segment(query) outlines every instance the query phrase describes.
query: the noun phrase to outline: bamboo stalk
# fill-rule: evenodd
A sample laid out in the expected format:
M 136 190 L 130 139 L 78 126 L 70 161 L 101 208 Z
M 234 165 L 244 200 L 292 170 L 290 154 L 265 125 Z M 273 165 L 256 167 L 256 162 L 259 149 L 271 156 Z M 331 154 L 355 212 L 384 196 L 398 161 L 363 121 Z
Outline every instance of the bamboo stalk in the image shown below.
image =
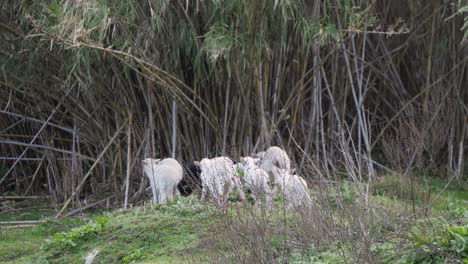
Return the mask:
M 0 221 L 0 225 L 34 225 L 46 222 L 45 220 L 31 220 L 27 221 Z
M 66 218 L 64 217 L 69 217 L 75 215 L 75 214 L 83 212 L 83 211 L 91 208 L 96 206 L 97 205 L 102 203 L 105 202 L 109 201 L 109 199 L 114 197 L 116 195 L 111 195 L 103 199 L 85 206 L 83 207 L 78 208 L 69 212 L 62 217 Z
M 131 129 L 132 119 L 132 115 L 133 114 L 129 113 L 128 121 L 127 136 L 127 172 L 125 182 L 125 194 L 124 205 L 124 209 L 127 209 L 128 202 L 129 182 L 130 175 L 131 171 Z
M 0 196 L 0 200 L 14 200 L 31 199 L 50 199 L 50 196 Z
M 67 200 L 61 209 L 54 218 L 59 218 L 65 209 L 66 209 L 73 198 L 81 189 L 88 178 L 91 174 L 93 170 L 97 165 L 108 149 L 109 148 L 125 126 L 127 124 L 128 120 L 126 120 L 122 125 L 115 133 L 114 135 L 108 143 L 107 145 L 102 151 L 94 163 L 85 175 L 80 183 L 69 198 Z
M 41 133 L 48 123 L 52 118 L 64 101 L 65 99 L 70 93 L 74 87 L 75 86 L 71 86 L 67 91 L 65 95 L 62 97 L 60 101 L 55 108 L 54 108 L 49 116 L 42 126 L 31 140 L 24 151 L 23 151 L 19 157 L 20 158 L 21 158 L 25 155 L 27 151 Z M 0 181 L 0 185 L 3 182 L 15 167 L 18 164 L 19 160 L 16 160 L 13 164 L 4 175 Z

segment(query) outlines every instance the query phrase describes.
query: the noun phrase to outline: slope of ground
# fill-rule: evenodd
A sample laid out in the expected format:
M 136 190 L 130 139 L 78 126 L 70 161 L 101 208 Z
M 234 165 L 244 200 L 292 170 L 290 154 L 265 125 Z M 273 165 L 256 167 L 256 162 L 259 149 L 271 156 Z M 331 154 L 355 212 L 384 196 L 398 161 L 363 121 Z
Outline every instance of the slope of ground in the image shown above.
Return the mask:
M 257 247 L 266 246 L 265 253 L 275 257 L 277 262 L 303 263 L 341 263 L 346 254 L 340 252 L 352 244 L 352 240 L 341 243 L 328 243 L 304 247 L 307 243 L 291 247 L 286 252 L 281 245 L 295 237 L 294 228 L 289 229 L 291 239 L 282 241 L 282 231 L 281 201 L 277 201 L 275 213 L 269 213 L 265 219 L 248 205 L 236 203 L 231 212 L 201 204 L 196 197 L 192 196 L 164 206 L 155 206 L 147 205 L 123 211 L 103 212 L 82 217 L 59 220 L 50 220 L 33 228 L 13 229 L 0 229 L 0 263 L 83 263 L 87 255 L 94 250 L 98 251 L 94 263 L 163 263 L 232 261 L 238 258 L 251 259 Z M 421 260 L 421 254 L 427 254 L 436 263 L 445 263 L 438 256 L 432 257 L 431 248 L 424 247 L 425 238 L 431 244 L 433 238 L 442 236 L 439 231 L 451 226 L 466 228 L 468 192 L 463 184 L 459 184 L 445 186 L 446 182 L 440 180 L 432 183 L 432 198 L 441 193 L 431 207 L 431 217 L 443 222 L 440 226 L 428 225 L 422 220 L 417 228 L 425 235 L 421 238 L 423 242 L 415 240 L 413 244 L 422 243 L 421 250 L 406 252 L 407 256 L 418 256 Z M 374 200 L 382 207 L 404 217 L 402 209 L 407 208 L 410 215 L 412 206 L 407 197 L 393 190 L 395 183 L 387 179 L 380 179 L 374 191 Z M 396 238 L 385 241 L 371 241 L 372 254 L 378 261 L 390 263 L 399 261 L 403 263 L 419 263 L 397 254 L 393 249 L 403 240 Z M 352 202 L 352 184 L 347 183 L 340 186 L 339 196 Z M 454 248 L 459 250 L 462 257 L 468 249 L 466 239 L 465 244 Z M 423 182 L 419 182 L 416 186 L 423 196 L 427 190 Z M 338 209 L 334 209 L 335 220 L 343 219 Z M 272 225 L 272 230 L 260 228 L 266 223 Z M 288 222 L 288 228 L 297 224 L 294 219 Z M 23 219 L 17 215 L 9 215 L 10 219 Z M 7 220 L 9 216 L 3 215 L 1 220 Z M 347 217 L 344 225 L 351 224 Z M 260 242 L 255 242 L 255 238 L 263 238 Z M 305 236 L 296 240 L 305 241 Z M 235 239 L 243 240 L 240 245 Z M 381 239 L 388 239 L 386 234 Z M 28 219 L 35 218 L 29 214 Z

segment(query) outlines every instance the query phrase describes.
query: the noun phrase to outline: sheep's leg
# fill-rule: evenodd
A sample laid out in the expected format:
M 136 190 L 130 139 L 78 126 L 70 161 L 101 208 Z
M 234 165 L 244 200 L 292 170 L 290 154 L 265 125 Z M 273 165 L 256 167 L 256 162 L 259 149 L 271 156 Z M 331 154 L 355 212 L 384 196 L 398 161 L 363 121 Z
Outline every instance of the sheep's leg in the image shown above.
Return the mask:
M 165 190 L 166 192 L 165 191 L 166 195 L 166 202 L 173 200 L 173 188 L 170 187 L 172 186 L 166 186 Z
M 158 203 L 160 202 L 160 190 L 155 186 L 154 190 L 154 194 L 153 203 L 157 204 Z
M 156 192 L 155 194 L 155 192 L 154 185 L 151 179 L 150 180 L 150 186 L 152 194 L 151 200 L 154 202 Z
M 268 175 L 270 185 L 272 194 L 275 195 L 278 193 L 278 186 L 279 182 L 277 180 L 275 175 L 271 172 L 269 172 Z
M 271 191 L 273 195 L 275 195 L 279 194 L 279 189 L 278 185 L 274 184 L 272 188 L 272 191 Z
M 240 198 L 243 202 L 246 198 L 244 191 L 243 192 L 242 188 L 237 188 L 239 192 L 239 193 Z
M 164 188 L 160 188 L 159 191 L 159 203 L 162 204 L 166 202 L 167 200 L 167 190 Z
M 200 200 L 203 201 L 205 200 L 205 197 L 207 192 L 207 188 L 206 184 L 203 183 L 202 186 L 202 192 Z
M 268 190 L 266 190 L 265 193 L 265 197 L 266 205 L 269 207 L 273 206 L 272 205 L 272 195 L 270 191 Z
M 218 193 L 217 200 L 220 205 L 224 204 L 227 200 L 231 191 L 231 185 L 226 182 L 223 184 L 220 182 L 217 187 L 218 187 Z
M 177 187 L 177 184 L 175 184 L 173 190 L 174 188 L 173 194 L 174 192 L 174 197 L 176 200 L 179 196 L 180 198 L 180 193 Z
M 167 200 L 168 201 L 173 201 L 175 197 L 174 198 L 174 193 L 172 189 L 170 189 L 169 191 L 168 189 Z
M 157 198 L 158 196 L 156 188 L 155 180 L 154 175 L 152 176 L 154 177 L 150 178 L 150 184 L 153 196 L 152 199 L 153 203 L 157 203 Z
M 241 200 L 243 201 L 247 198 L 246 197 L 241 184 L 239 180 L 237 178 L 235 183 L 236 187 L 238 190 Z
M 175 200 L 178 196 L 179 192 L 178 194 L 177 184 L 173 184 L 171 189 L 170 190 L 170 198 L 171 200 Z

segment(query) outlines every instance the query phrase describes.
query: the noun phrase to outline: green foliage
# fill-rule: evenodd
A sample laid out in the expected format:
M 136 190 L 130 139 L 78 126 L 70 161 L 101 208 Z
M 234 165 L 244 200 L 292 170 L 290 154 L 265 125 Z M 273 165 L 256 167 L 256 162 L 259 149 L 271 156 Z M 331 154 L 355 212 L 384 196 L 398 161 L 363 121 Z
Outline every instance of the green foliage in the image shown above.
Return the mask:
M 236 171 L 240 178 L 243 178 L 245 175 L 245 171 L 244 170 L 240 168 L 236 168 Z
M 335 23 L 322 23 L 317 20 L 312 20 L 304 18 L 302 21 L 302 29 L 304 41 L 307 45 L 307 47 L 314 43 L 314 40 L 318 39 L 320 46 L 324 46 L 330 43 L 334 42 L 338 42 L 342 39 L 340 33 L 336 27 Z
M 205 34 L 205 38 L 203 46 L 203 50 L 207 53 L 212 63 L 216 62 L 219 58 L 227 58 L 231 50 L 237 46 L 239 46 L 242 40 L 242 37 L 226 24 L 219 22 L 211 26 L 209 31 Z
M 467 206 L 463 206 L 460 201 L 452 197 L 449 197 L 447 202 L 447 206 L 446 209 L 449 213 L 449 215 L 453 218 L 468 218 L 468 211 L 466 207 Z
M 277 254 L 283 250 L 284 238 L 281 226 L 285 224 L 292 227 L 298 225 L 298 218 L 288 215 L 284 223 L 281 217 L 283 210 L 280 194 L 272 212 L 263 215 L 262 210 L 254 211 L 255 217 L 244 204 L 237 203 L 231 214 L 225 215 L 215 208 L 202 204 L 196 196 L 182 197 L 176 201 L 162 205 L 147 205 L 107 214 L 103 217 L 85 221 L 81 218 L 53 219 L 30 229 L 0 231 L 0 262 L 13 263 L 69 263 L 82 262 L 84 256 L 93 249 L 100 249 L 96 261 L 100 263 L 127 263 L 143 261 L 149 263 L 179 263 L 182 256 L 189 256 L 195 260 L 214 253 L 204 242 L 211 238 L 215 229 L 210 229 L 218 223 L 225 221 L 227 216 L 233 224 L 246 220 L 242 225 L 246 228 L 252 228 L 252 224 L 260 219 L 266 222 L 257 222 L 258 226 L 269 229 L 273 236 L 265 236 L 269 250 L 273 250 Z M 410 238 L 387 238 L 385 232 L 400 232 L 399 224 L 391 222 L 389 228 L 380 228 L 377 233 L 373 228 L 369 229 L 372 254 L 382 263 L 448 263 L 452 260 L 460 260 L 466 256 L 467 226 L 457 224 L 459 215 L 455 216 L 444 214 L 445 218 L 438 218 L 440 222 L 431 219 L 427 221 L 411 221 L 411 225 L 417 226 Z M 350 243 L 351 252 L 354 248 L 352 243 L 358 243 L 353 237 L 339 245 L 325 243 L 325 239 L 320 241 L 320 248 L 291 249 L 288 254 L 291 263 L 338 263 L 343 262 L 342 248 L 348 254 L 346 244 Z M 343 182 L 330 193 L 331 198 L 343 205 L 353 204 L 358 197 L 356 184 L 351 182 Z M 456 212 L 462 211 L 465 187 L 454 187 L 448 186 L 445 191 L 449 194 L 441 193 L 441 200 L 449 196 Z M 402 208 L 402 200 L 378 196 L 392 201 L 392 206 Z M 330 213 L 339 219 L 344 216 L 339 214 L 340 208 L 335 207 Z M 48 240 L 55 240 L 42 247 L 45 238 L 55 234 L 61 234 Z M 447 182 L 436 182 L 436 190 L 442 189 Z M 246 233 L 239 237 L 246 236 L 252 229 L 234 229 Z M 410 252 L 406 255 L 401 254 L 398 250 L 403 247 Z M 341 223 L 347 228 L 349 219 L 344 218 Z M 378 216 L 375 224 L 381 227 Z M 301 228 L 297 232 L 311 232 Z M 255 241 L 257 233 L 250 234 Z M 387 210 L 390 205 L 380 204 Z M 266 235 L 260 232 L 258 236 Z M 99 224 L 104 227 L 96 228 Z M 250 248 L 246 246 L 247 253 Z
M 329 199 L 330 204 L 334 206 L 343 205 L 347 205 L 351 204 L 354 200 L 357 194 L 357 186 L 353 183 L 348 181 L 344 181 L 339 184 L 339 186 L 335 187 L 328 197 Z
M 429 236 L 421 232 L 414 232 L 411 237 L 414 242 L 414 248 L 419 251 L 407 259 L 409 263 L 436 263 L 451 259 L 456 259 L 460 261 L 464 260 L 464 261 L 468 260 L 468 225 L 463 225 L 459 226 L 449 226 Z
M 123 264 L 132 263 L 138 260 L 142 260 L 146 258 L 145 257 L 142 252 L 143 248 L 134 248 L 136 249 L 132 249 L 131 253 L 123 258 L 122 261 Z
M 179 199 L 175 202 L 169 203 L 162 205 L 158 208 L 159 212 L 172 214 L 180 216 L 195 216 L 203 218 L 207 217 L 209 213 L 208 207 L 200 203 L 196 196 L 191 196 L 189 197 L 183 197 Z
M 97 217 L 96 220 L 90 222 L 86 225 L 79 227 L 74 228 L 68 232 L 62 232 L 54 234 L 53 238 L 46 240 L 45 249 L 57 249 L 64 250 L 76 247 L 80 243 L 96 236 L 98 232 L 102 230 L 107 223 L 108 219 L 105 217 Z

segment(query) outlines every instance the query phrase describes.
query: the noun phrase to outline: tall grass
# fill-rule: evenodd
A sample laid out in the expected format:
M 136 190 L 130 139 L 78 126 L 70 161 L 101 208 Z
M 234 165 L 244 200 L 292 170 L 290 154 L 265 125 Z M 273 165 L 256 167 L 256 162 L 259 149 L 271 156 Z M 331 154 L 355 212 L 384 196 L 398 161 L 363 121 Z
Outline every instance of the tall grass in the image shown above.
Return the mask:
M 7 173 L 0 175 L 0 189 L 2 193 L 48 192 L 57 203 L 69 200 L 78 204 L 82 195 L 102 198 L 117 193 L 115 203 L 123 203 L 125 177 L 129 171 L 129 203 L 140 199 L 147 184 L 138 162 L 144 157 L 169 156 L 172 151 L 172 136 L 176 130 L 176 157 L 182 162 L 225 153 L 235 158 L 276 144 L 284 147 L 300 167 L 311 160 L 325 177 L 332 178 L 344 169 L 352 180 L 372 182 L 371 178 L 380 170 L 379 164 L 404 172 L 408 168 L 428 168 L 461 178 L 466 155 L 467 77 L 463 26 L 466 6 L 462 1 L 382 1 L 360 0 L 304 1 L 300 0 L 210 1 L 153 0 L 147 1 L 48 0 L 44 1 L 3 1 L 0 5 L 0 153 Z M 173 99 L 177 103 L 176 127 L 173 127 Z

